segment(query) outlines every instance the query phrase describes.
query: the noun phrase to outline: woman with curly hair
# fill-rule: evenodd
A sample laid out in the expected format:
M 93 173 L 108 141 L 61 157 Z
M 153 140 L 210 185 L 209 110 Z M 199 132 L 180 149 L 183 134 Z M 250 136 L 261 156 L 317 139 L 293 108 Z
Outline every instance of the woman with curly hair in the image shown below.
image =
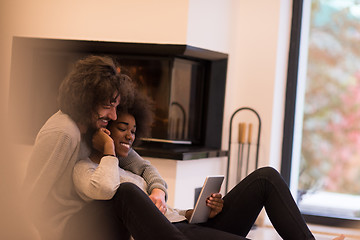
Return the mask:
M 89 158 L 80 161 L 74 166 L 73 177 L 74 185 L 79 195 L 84 201 L 84 209 L 73 218 L 71 226 L 78 226 L 72 229 L 67 229 L 68 235 L 76 235 L 76 239 L 128 239 L 131 234 L 136 239 L 188 239 L 171 223 L 186 221 L 186 211 L 177 210 L 170 207 L 165 203 L 167 196 L 167 186 L 155 167 L 151 165 L 149 161 L 135 161 L 126 157 L 132 146 L 142 137 L 147 137 L 153 120 L 153 108 L 152 101 L 145 95 L 136 90 L 132 101 L 125 104 L 120 104 L 117 109 L 117 120 L 109 122 L 108 127 L 97 130 L 92 138 L 93 150 Z M 152 196 L 155 190 L 165 197 L 156 199 Z M 81 230 L 79 229 L 96 229 L 95 233 Z M 217 201 L 221 201 L 221 194 L 215 194 Z M 95 200 L 109 200 L 107 201 L 93 201 Z

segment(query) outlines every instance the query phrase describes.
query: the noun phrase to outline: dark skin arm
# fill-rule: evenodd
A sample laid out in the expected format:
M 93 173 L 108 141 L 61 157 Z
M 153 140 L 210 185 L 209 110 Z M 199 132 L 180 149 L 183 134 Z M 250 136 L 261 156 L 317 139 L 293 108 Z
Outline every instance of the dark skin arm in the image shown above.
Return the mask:
M 116 156 L 114 142 L 110 135 L 111 134 L 109 130 L 105 128 L 99 128 L 101 129 L 97 130 L 93 136 L 92 141 L 93 146 L 96 150 L 104 155 L 111 155 Z M 166 213 L 167 209 L 165 199 L 165 193 L 160 189 L 154 188 L 149 196 L 149 197 L 160 211 L 164 214 Z M 99 163 L 101 158 L 100 156 L 96 157 L 93 154 L 93 157 L 91 158 L 94 162 Z
M 115 148 L 113 139 L 110 136 L 110 132 L 108 129 L 104 128 L 101 128 L 95 132 L 92 138 L 92 144 L 94 149 L 105 155 L 111 155 L 115 156 Z
M 210 207 L 211 209 L 210 213 L 209 218 L 213 218 L 214 217 L 222 211 L 223 206 L 223 202 L 222 195 L 219 193 L 213 193 L 206 201 L 206 205 Z M 193 209 L 189 209 L 188 211 L 187 209 L 185 216 L 187 220 L 190 220 L 191 216 L 193 213 Z

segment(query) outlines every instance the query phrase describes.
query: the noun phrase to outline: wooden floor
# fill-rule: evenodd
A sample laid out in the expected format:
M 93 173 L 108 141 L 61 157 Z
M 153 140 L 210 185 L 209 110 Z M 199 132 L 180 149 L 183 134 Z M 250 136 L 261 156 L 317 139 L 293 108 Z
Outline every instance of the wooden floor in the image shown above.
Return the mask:
M 330 227 L 315 225 L 309 225 L 310 228 L 314 235 L 316 239 L 317 240 L 330 240 L 340 235 L 340 234 L 344 234 L 345 236 L 345 240 L 359 240 L 360 238 L 360 229 L 350 229 L 342 228 Z M 282 239 L 273 228 L 274 227 L 269 226 L 265 226 L 263 227 L 258 227 L 252 230 L 247 237 L 247 238 L 257 240 L 280 240 Z

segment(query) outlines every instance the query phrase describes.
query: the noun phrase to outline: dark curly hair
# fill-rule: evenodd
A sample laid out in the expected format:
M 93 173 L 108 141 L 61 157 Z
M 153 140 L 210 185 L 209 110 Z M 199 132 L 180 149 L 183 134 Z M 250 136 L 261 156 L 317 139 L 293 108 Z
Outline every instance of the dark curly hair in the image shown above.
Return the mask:
M 126 104 L 122 103 L 117 107 L 117 115 L 118 117 L 124 114 L 129 114 L 133 116 L 135 120 L 136 124 L 136 132 L 135 145 L 140 143 L 140 138 L 149 136 L 151 128 L 154 118 L 154 105 L 153 101 L 149 97 L 139 90 L 135 90 L 133 97 Z M 109 124 L 112 124 L 112 120 Z
M 133 98 L 133 84 L 127 75 L 121 74 L 118 67 L 112 58 L 105 56 L 89 56 L 76 62 L 73 69 L 60 85 L 58 100 L 60 110 L 70 116 L 75 121 L 86 125 L 90 125 L 91 118 L 92 114 L 96 112 L 96 107 L 100 104 L 115 101 L 114 96 L 120 95 L 121 101 L 124 105 Z

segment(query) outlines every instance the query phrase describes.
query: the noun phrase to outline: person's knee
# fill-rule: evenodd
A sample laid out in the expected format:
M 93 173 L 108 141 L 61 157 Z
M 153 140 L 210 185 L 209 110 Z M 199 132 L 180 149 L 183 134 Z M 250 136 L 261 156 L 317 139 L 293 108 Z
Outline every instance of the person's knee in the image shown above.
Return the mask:
M 134 184 L 130 182 L 123 182 L 125 183 L 121 183 L 116 192 L 113 198 L 120 198 L 124 197 L 128 198 L 139 193 L 139 191 L 141 192 L 142 190 L 140 189 Z
M 275 169 L 273 167 L 267 166 L 268 167 L 263 167 L 259 169 L 258 170 L 260 175 L 263 176 L 273 178 L 271 177 L 276 177 L 280 176 L 280 173 Z
M 139 188 L 133 183 L 129 182 L 125 182 L 120 184 L 117 190 L 117 193 L 126 192 L 130 192 L 137 191 Z
M 134 189 L 138 188 L 134 183 L 130 182 L 124 182 L 120 184 L 118 190 L 123 191 L 121 190 L 125 190 L 125 191 Z

